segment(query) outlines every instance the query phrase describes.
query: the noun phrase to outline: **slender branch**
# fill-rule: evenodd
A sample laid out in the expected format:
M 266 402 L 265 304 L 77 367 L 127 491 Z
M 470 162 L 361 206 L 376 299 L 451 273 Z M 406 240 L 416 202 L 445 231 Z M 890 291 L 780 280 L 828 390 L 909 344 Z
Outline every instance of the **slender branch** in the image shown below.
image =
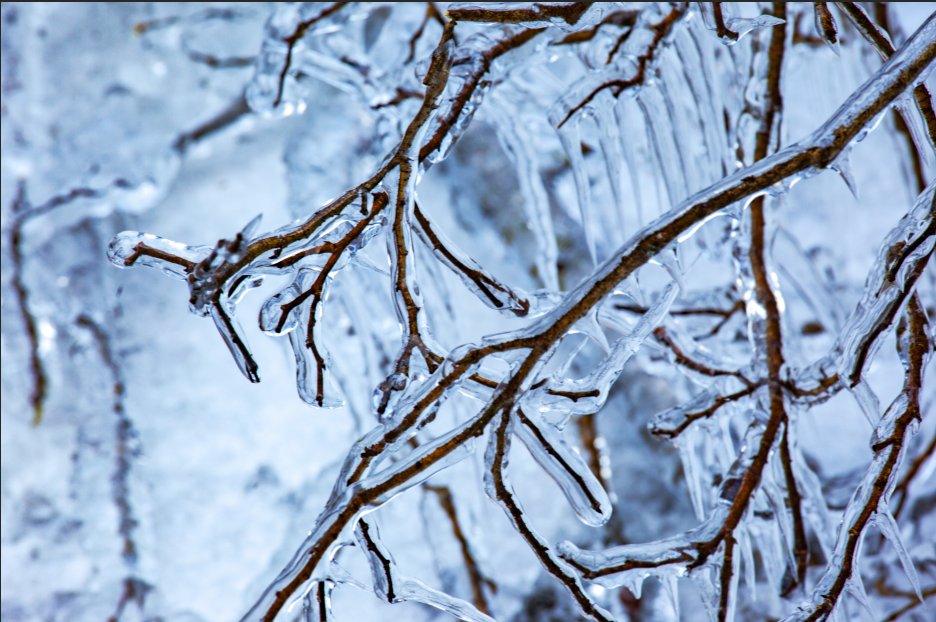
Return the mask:
M 112 343 L 112 339 L 103 326 L 87 315 L 79 315 L 75 324 L 91 333 L 101 358 L 111 378 L 113 399 L 112 408 L 115 418 L 114 458 L 115 462 L 111 480 L 113 501 L 118 513 L 118 533 L 121 544 L 121 557 L 127 573 L 122 582 L 122 592 L 115 611 L 108 621 L 118 622 L 128 604 L 133 603 L 142 611 L 149 588 L 145 583 L 135 576 L 138 554 L 134 533 L 137 523 L 130 501 L 129 479 L 134 453 L 131 445 L 136 434 L 132 421 L 126 412 L 125 401 L 126 388 L 122 369 Z
M 853 572 L 857 570 L 856 555 L 866 527 L 877 512 L 885 511 L 891 494 L 891 483 L 899 466 L 905 445 L 921 415 L 919 398 L 922 386 L 926 357 L 933 348 L 925 314 L 915 299 L 910 299 L 907 310 L 909 329 L 906 373 L 902 393 L 905 399 L 899 412 L 888 413 L 878 430 L 886 430 L 890 434 L 871 445 L 875 456 L 862 486 L 850 503 L 844 515 L 849 518 L 841 526 L 835 552 L 835 564 L 829 564 L 813 595 L 811 607 L 794 617 L 803 622 L 812 622 L 826 619 L 832 612 Z
M 576 23 L 589 8 L 594 2 L 558 3 L 531 3 L 529 8 L 515 8 L 499 7 L 495 8 L 469 7 L 449 8 L 446 13 L 450 19 L 460 21 L 514 24 L 549 21 L 560 19 L 571 25 Z
M 273 102 L 273 108 L 277 107 L 281 103 L 283 95 L 285 80 L 291 66 L 293 53 L 295 45 L 303 38 L 308 30 L 315 24 L 339 11 L 349 3 L 346 2 L 336 2 L 323 9 L 321 13 L 312 18 L 298 23 L 292 33 L 283 38 L 283 42 L 287 45 L 286 56 L 277 83 L 277 92 Z
M 683 417 L 679 424 L 671 428 L 666 428 L 655 426 L 651 429 L 652 434 L 662 437 L 673 438 L 677 437 L 696 421 L 712 417 L 719 409 L 726 405 L 740 400 L 752 394 L 759 388 L 763 386 L 763 382 L 749 384 L 746 388 L 730 394 L 716 396 L 707 407 L 701 410 L 686 413 Z
M 609 89 L 616 98 L 624 91 L 643 84 L 646 79 L 649 67 L 654 60 L 663 41 L 672 31 L 675 25 L 688 13 L 688 3 L 677 3 L 667 15 L 658 22 L 647 26 L 653 35 L 651 40 L 645 49 L 636 59 L 637 65 L 634 75 L 630 78 L 610 80 L 598 86 L 581 101 L 570 109 L 556 127 L 561 128 L 570 118 L 587 105 L 601 92 Z
M 802 513 L 801 498 L 793 471 L 789 434 L 790 421 L 785 408 L 781 373 L 784 365 L 783 344 L 780 309 L 768 275 L 766 248 L 766 221 L 764 211 L 764 196 L 759 196 L 751 203 L 751 238 L 748 258 L 750 263 L 756 297 L 765 312 L 765 326 L 761 346 L 766 353 L 770 416 L 766 430 L 773 430 L 782 422 L 784 431 L 781 441 L 781 461 L 793 523 L 795 568 L 797 582 L 802 583 L 805 579 L 808 550 Z M 784 21 L 772 30 L 768 53 L 767 90 L 761 124 L 756 136 L 754 155 L 755 161 L 767 157 L 774 135 L 778 130 L 782 107 L 781 74 L 786 43 L 786 4 L 776 1 L 773 5 L 773 16 Z M 742 491 L 753 496 L 753 488 L 748 491 L 744 484 L 751 482 L 756 488 L 761 473 L 748 471 L 742 480 Z M 761 445 L 761 452 L 769 452 L 775 440 L 766 432 Z M 766 465 L 766 453 L 763 464 L 756 460 L 751 468 Z M 743 498 L 740 491 L 738 497 Z
M 521 536 L 547 572 L 565 586 L 584 613 L 594 620 L 609 621 L 613 620 L 593 602 L 584 590 L 578 577 L 568 568 L 561 564 L 546 542 L 537 535 L 528 524 L 526 517 L 515 498 L 506 477 L 507 457 L 510 445 L 509 412 L 503 412 L 491 433 L 492 457 L 489 474 L 496 498 Z
M 409 64 L 415 57 L 417 43 L 424 33 L 427 26 L 431 20 L 436 22 L 444 29 L 446 26 L 446 20 L 434 2 L 426 2 L 426 11 L 423 19 L 420 25 L 410 38 L 409 43 L 409 52 L 403 64 Z
M 909 596 L 907 604 L 887 615 L 887 617 L 883 618 L 882 622 L 895 622 L 903 617 L 903 616 L 921 605 L 927 606 L 926 601 L 936 595 L 936 584 L 921 591 L 924 601 L 920 601 L 915 594 Z
M 894 496 L 901 494 L 893 513 L 895 518 L 899 518 L 907 502 L 910 487 L 926 462 L 936 457 L 936 434 L 934 434 L 930 441 L 920 452 L 908 467 L 903 477 L 897 484 L 894 489 Z M 916 304 L 920 304 L 917 300 Z
M 488 615 L 492 613 L 484 588 L 497 592 L 497 584 L 485 576 L 476 560 L 469 541 L 460 522 L 451 489 L 446 486 L 427 484 L 422 485 L 424 489 L 434 494 L 451 525 L 453 535 L 458 543 L 465 568 L 467 572 L 472 595 L 472 602 L 480 611 Z
M 816 21 L 819 27 L 820 32 L 824 40 L 833 45 L 837 44 L 839 39 L 838 34 L 838 29 L 834 18 L 828 6 L 828 2 L 815 2 L 814 7 L 816 15 Z
M 551 43 L 551 45 L 567 45 L 584 43 L 593 39 L 604 26 L 614 26 L 622 28 L 627 32 L 631 31 L 640 12 L 631 10 L 622 10 L 610 13 L 599 22 L 592 27 L 572 32 L 560 39 Z
M 738 379 L 746 385 L 750 386 L 753 383 L 738 370 L 732 370 L 718 369 L 693 359 L 685 353 L 670 335 L 668 331 L 663 327 L 659 327 L 654 330 L 654 337 L 662 344 L 672 351 L 675 357 L 676 363 L 691 370 L 703 375 L 712 377 L 725 376 L 730 376 Z
M 723 2 L 713 2 L 712 7 L 717 36 L 723 39 L 728 39 L 736 42 L 739 38 L 738 33 L 728 28 L 724 19 L 722 6 Z
M 837 5 L 845 12 L 862 36 L 872 44 L 885 61 L 891 57 L 897 51 L 885 32 L 878 28 L 859 5 L 853 2 L 838 2 Z M 931 144 L 936 149 L 936 113 L 934 109 L 930 92 L 924 82 L 913 88 L 913 95 L 922 118 L 926 126 Z
M 914 81 L 936 56 L 932 19 L 912 39 L 812 136 L 725 178 L 693 196 L 647 226 L 571 292 L 555 310 L 535 320 L 522 338 L 501 339 L 469 350 L 430 378 L 415 404 L 404 409 L 357 444 L 350 454 L 331 499 L 296 561 L 256 606 L 263 620 L 273 620 L 288 600 L 312 577 L 312 573 L 345 529 L 365 511 L 383 503 L 391 495 L 446 464 L 444 460 L 492 427 L 504 430 L 520 394 L 533 382 L 542 360 L 566 334 L 624 280 L 691 229 L 718 211 L 810 169 L 826 167 L 879 114 Z M 236 259 L 215 268 L 203 261 L 194 270 L 211 270 L 212 288 L 237 276 L 255 259 L 272 250 L 275 258 L 293 243 L 307 238 L 329 219 L 380 183 L 390 171 L 415 165 L 442 145 L 495 57 L 532 39 L 543 29 L 527 29 L 508 36 L 482 55 L 482 71 L 469 75 L 451 101 L 447 112 L 439 118 L 436 131 L 413 158 L 414 137 L 427 120 L 446 81 L 431 67 L 423 105 L 395 151 L 375 175 L 291 230 L 247 243 Z M 489 355 L 511 351 L 521 352 L 523 356 L 495 389 L 487 404 L 474 418 L 413 453 L 401 462 L 374 473 L 370 467 L 399 441 L 412 435 L 444 398 L 449 387 L 473 377 L 475 366 Z M 755 457 L 755 465 L 742 485 L 725 525 L 730 532 L 744 512 L 743 494 L 751 495 L 767 457 L 762 448 Z M 394 208 L 399 216 L 406 208 L 405 184 L 398 186 Z M 772 416 L 763 437 L 775 438 L 783 422 Z M 561 574 L 574 580 L 574 574 L 553 559 Z M 442 41 L 433 62 L 444 55 Z M 551 553 L 545 544 L 539 555 Z

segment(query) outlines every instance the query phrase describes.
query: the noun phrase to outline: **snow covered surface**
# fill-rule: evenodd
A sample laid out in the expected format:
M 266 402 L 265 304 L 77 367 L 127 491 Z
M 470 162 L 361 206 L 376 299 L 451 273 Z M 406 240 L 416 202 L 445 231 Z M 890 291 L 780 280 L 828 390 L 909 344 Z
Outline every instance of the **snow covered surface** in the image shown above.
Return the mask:
M 267 300 L 290 286 L 295 275 L 260 257 L 253 275 L 267 278 L 236 305 L 236 316 L 262 381 L 250 384 L 251 364 L 241 356 L 240 369 L 202 307 L 189 312 L 187 284 L 155 270 L 117 270 L 107 258 L 108 245 L 121 230 L 148 232 L 192 247 L 145 239 L 197 263 L 262 213 L 252 239 L 306 217 L 379 169 L 416 113 L 441 26 L 429 18 L 409 60 L 409 41 L 427 15 L 424 4 L 359 3 L 314 23 L 293 50 L 282 41 L 329 4 L 3 4 L 2 43 L 2 620 L 235 621 L 250 610 L 319 523 L 352 444 L 376 428 L 380 383 L 400 381 L 380 424 L 391 427 L 439 376 L 418 363 L 396 380 L 390 369 L 400 348 L 402 303 L 392 295 L 392 218 L 380 214 L 364 230 L 361 247 L 330 278 L 315 341 L 329 356 L 322 399 L 345 405 L 319 409 L 314 377 L 297 396 L 295 349 L 305 351 L 304 326 L 278 337 L 274 314 L 256 324 Z M 624 54 L 610 66 L 603 63 L 619 31 L 605 27 L 586 45 L 553 45 L 566 34 L 598 24 L 619 6 L 599 2 L 574 26 L 555 18 L 545 35 L 497 60 L 469 105 L 458 143 L 441 145 L 415 187 L 420 207 L 462 261 L 511 286 L 488 297 L 413 227 L 410 283 L 422 303 L 428 345 L 444 354 L 511 330 L 522 336 L 556 317 L 563 298 L 639 231 L 689 196 L 735 170 L 734 140 L 751 151 L 762 94 L 763 53 L 772 21 L 744 22 L 763 11 L 747 4 L 730 24 L 750 33 L 730 47 L 718 39 L 694 4 L 669 36 L 646 87 L 615 100 L 608 91 L 556 130 L 569 108 L 613 73 L 627 72 L 669 6 L 643 6 Z M 715 319 L 675 313 L 696 306 L 730 307 L 750 287 L 739 252 L 747 221 L 735 204 L 624 281 L 609 300 L 645 314 L 605 306 L 576 323 L 552 357 L 519 401 L 536 428 L 514 419 L 508 481 L 538 536 L 573 559 L 606 561 L 634 551 L 620 547 L 682 534 L 719 512 L 721 482 L 745 448 L 747 423 L 767 414 L 767 394 L 728 407 L 674 442 L 649 434 L 696 396 L 739 390 L 737 376 L 713 378 L 680 368 L 652 332 L 662 323 L 694 358 L 759 377 L 764 366 L 755 300 L 709 339 Z M 541 566 L 495 498 L 496 420 L 457 462 L 366 515 L 397 567 L 396 596 L 417 601 L 388 605 L 362 551 L 368 536 L 347 528 L 314 577 L 336 583 L 330 606 L 335 620 L 429 620 L 478 607 L 500 620 L 570 619 L 577 605 Z M 861 297 L 884 240 L 908 212 L 932 226 L 934 156 L 917 120 L 927 191 L 919 199 L 904 140 L 888 115 L 832 169 L 809 176 L 767 202 L 774 279 L 782 295 L 786 364 L 804 369 L 828 352 Z M 782 490 L 777 466 L 739 536 L 738 620 L 790 614 L 819 580 L 843 510 L 873 457 L 868 410 L 875 424 L 902 390 L 904 364 L 891 329 L 855 391 L 842 390 L 825 403 L 792 405 L 806 504 L 822 499 L 828 507 L 807 507 L 813 551 L 807 590 L 782 598 L 786 517 L 765 521 Z M 874 526 L 866 535 L 863 566 L 872 616 L 857 607 L 860 582 L 851 582 L 841 619 L 879 619 L 912 601 L 901 563 L 911 559 L 923 590 L 936 586 L 936 460 L 921 462 L 896 529 L 881 514 L 874 520 L 897 546 L 882 545 Z M 819 127 L 882 63 L 838 12 L 840 46 L 791 42 L 783 68 L 782 146 L 791 145 Z M 620 619 L 703 620 L 719 564 L 675 581 L 686 569 L 614 575 L 585 587 L 588 597 Z M 444 112 L 487 48 L 519 27 L 463 22 L 458 27 Z M 492 392 L 467 381 L 416 438 L 423 445 L 476 417 Z M 904 465 L 914 462 L 936 433 L 932 368 L 922 390 L 922 421 L 905 450 Z M 479 598 L 440 488 L 454 494 L 458 523 L 483 578 Z M 357 202 L 319 232 L 314 244 L 336 241 L 363 219 Z M 924 3 L 903 5 L 891 17 L 909 35 L 933 12 Z M 936 271 L 929 265 L 915 285 L 926 314 L 936 309 Z M 406 467 L 410 449 L 404 445 L 370 472 L 364 484 Z M 485 360 L 481 373 L 507 377 L 523 359 L 511 353 Z M 815 38 L 811 8 L 793 7 L 789 27 Z M 299 599 L 279 619 L 304 619 L 315 603 Z M 536 429 L 575 467 L 572 475 L 544 449 Z M 309 287 L 323 264 L 313 256 L 296 282 Z M 124 237 L 110 251 L 123 260 L 141 238 Z M 598 395 L 569 400 L 555 393 L 593 389 Z M 529 302 L 532 320 L 503 307 Z M 393 174 L 370 197 L 382 189 L 397 197 Z M 293 63 L 280 89 L 278 79 L 286 57 Z M 585 420 L 593 423 L 597 441 L 588 446 Z M 926 609 L 915 608 L 902 619 L 925 619 Z

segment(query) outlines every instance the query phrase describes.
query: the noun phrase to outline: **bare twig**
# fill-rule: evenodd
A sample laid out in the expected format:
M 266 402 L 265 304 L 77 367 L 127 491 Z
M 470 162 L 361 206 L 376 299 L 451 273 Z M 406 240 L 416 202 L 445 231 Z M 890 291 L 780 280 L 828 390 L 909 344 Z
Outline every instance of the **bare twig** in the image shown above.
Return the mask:
M 608 81 L 598 86 L 583 99 L 569 110 L 556 127 L 562 127 L 570 118 L 587 105 L 601 92 L 609 89 L 616 98 L 624 91 L 643 84 L 646 79 L 650 64 L 653 62 L 662 43 L 682 17 L 687 13 L 688 7 L 686 3 L 677 3 L 666 16 L 656 23 L 648 26 L 653 35 L 651 40 L 643 52 L 637 58 L 637 67 L 633 76 L 626 79 L 617 79 Z
M 471 7 L 449 8 L 446 13 L 450 19 L 458 21 L 486 22 L 493 23 L 515 24 L 548 21 L 560 18 L 569 24 L 575 24 L 594 2 L 577 2 L 575 3 L 534 3 L 528 8 L 509 8 L 503 7 L 491 8 Z
M 738 33 L 728 28 L 724 19 L 722 6 L 723 2 L 713 2 L 712 5 L 713 14 L 716 28 L 716 34 L 721 38 L 736 41 L 739 39 Z

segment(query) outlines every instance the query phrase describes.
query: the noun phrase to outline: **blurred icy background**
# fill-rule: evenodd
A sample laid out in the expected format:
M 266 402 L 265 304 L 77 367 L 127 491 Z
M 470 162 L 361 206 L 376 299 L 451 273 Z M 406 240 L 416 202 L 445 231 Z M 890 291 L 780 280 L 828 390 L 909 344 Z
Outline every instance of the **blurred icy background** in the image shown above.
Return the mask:
M 115 232 L 132 228 L 195 244 L 213 244 L 262 212 L 266 231 L 308 212 L 358 180 L 383 153 L 372 137 L 383 132 L 365 101 L 310 77 L 290 116 L 246 113 L 243 100 L 271 8 L 262 4 L 2 4 L 2 529 L 2 620 L 129 620 L 232 620 L 243 614 L 301 539 L 329 492 L 337 462 L 363 428 L 370 395 L 348 396 L 351 408 L 317 411 L 296 397 L 292 360 L 281 342 L 261 335 L 253 322 L 264 295 L 251 296 L 239 313 L 261 368 L 261 384 L 246 383 L 210 324 L 187 312 L 185 288 L 152 270 L 117 271 L 105 260 L 105 247 Z M 804 250 L 818 272 L 833 274 L 840 308 L 851 308 L 881 239 L 915 198 L 902 149 L 888 121 L 852 154 L 858 200 L 832 172 L 802 182 L 790 195 L 783 222 Z M 427 179 L 425 192 L 448 232 L 510 282 L 539 287 L 522 191 L 489 119 L 480 118 L 437 177 Z M 619 417 L 598 423 L 609 447 L 616 494 L 627 501 L 600 538 L 609 543 L 650 539 L 694 524 L 676 453 L 645 434 L 646 418 L 680 398 L 670 381 L 636 365 L 610 408 Z M 472 466 L 460 464 L 470 536 L 484 556 L 481 565 L 498 585 L 496 609 L 504 619 L 569 619 L 563 601 L 494 505 L 485 501 Z M 806 48 L 785 67 L 786 137 L 794 140 L 816 127 L 880 62 L 860 46 Z M 455 542 L 423 528 L 441 512 L 433 499 L 413 490 L 381 511 L 383 528 L 401 565 L 430 584 L 467 596 Z M 851 397 L 842 395 L 820 408 L 801 439 L 826 476 L 841 476 L 845 499 L 854 483 L 852 472 L 868 462 L 868 427 Z M 579 537 L 573 514 L 555 503 L 555 487 L 523 455 L 512 468 L 539 528 L 552 539 Z M 339 619 L 436 619 L 437 611 L 410 604 L 388 607 L 364 592 L 349 588 L 335 591 Z M 566 288 L 589 269 L 586 246 L 569 212 L 555 209 Z M 885 405 L 900 387 L 896 355 L 888 342 L 869 376 Z M 38 364 L 47 380 L 37 414 L 26 314 L 38 340 Z M 479 316 L 451 329 L 454 341 L 498 329 L 500 320 Z M 673 619 L 668 603 L 650 587 L 638 619 Z M 897 14 L 909 33 L 933 10 L 932 2 L 902 5 Z M 554 183 L 562 201 L 575 201 L 571 174 L 559 172 Z M 932 269 L 921 279 L 920 292 L 932 310 L 936 277 Z M 192 132 L 220 114 L 226 126 L 201 136 Z M 920 445 L 934 434 L 932 416 L 923 423 Z M 481 310 L 468 294 L 448 304 Z M 354 19 L 384 10 L 376 2 Z M 414 7 L 410 21 L 417 26 L 424 9 Z M 933 475 L 917 484 L 933 491 Z M 406 45 L 404 33 L 387 45 Z M 923 406 L 933 409 L 932 386 Z

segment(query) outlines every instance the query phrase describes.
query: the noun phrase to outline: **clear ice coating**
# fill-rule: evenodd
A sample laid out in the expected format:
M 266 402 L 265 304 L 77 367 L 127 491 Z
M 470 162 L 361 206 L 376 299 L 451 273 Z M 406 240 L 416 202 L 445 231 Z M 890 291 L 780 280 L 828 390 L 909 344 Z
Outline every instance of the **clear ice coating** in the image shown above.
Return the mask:
M 936 296 L 932 267 L 936 130 L 926 81 L 936 63 L 936 21 L 909 5 L 681 3 L 340 3 L 84 4 L 71 7 L 7 2 L 2 6 L 3 445 L 3 620 L 368 620 L 715 619 L 924 619 L 934 586 L 932 325 Z M 166 274 L 189 288 L 162 285 Z

